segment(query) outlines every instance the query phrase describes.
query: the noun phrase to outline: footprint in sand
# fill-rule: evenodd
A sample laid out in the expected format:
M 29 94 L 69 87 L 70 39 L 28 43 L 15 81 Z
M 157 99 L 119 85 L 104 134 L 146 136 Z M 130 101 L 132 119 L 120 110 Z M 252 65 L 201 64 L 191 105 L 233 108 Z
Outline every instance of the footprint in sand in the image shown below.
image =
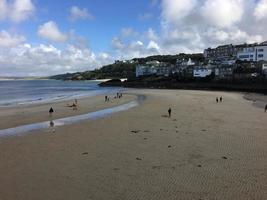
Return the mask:
M 229 159 L 227 157 L 223 156 L 222 159 L 226 159 L 224 160 Z
M 203 165 L 198 165 L 199 168 L 203 167 L 201 166 Z
M 141 161 L 142 159 L 138 157 L 136 157 L 136 160 Z
M 83 155 L 88 155 L 88 152 L 84 152 L 84 153 L 81 154 Z
M 141 131 L 139 130 L 133 130 L 130 132 L 135 133 L 139 133 Z
M 114 171 L 119 171 L 121 169 L 117 168 L 113 168 Z
M 171 148 L 173 146 L 169 145 L 168 148 Z
M 144 140 L 147 140 L 147 138 L 144 138 Z
M 152 169 L 161 169 L 161 166 L 152 166 Z

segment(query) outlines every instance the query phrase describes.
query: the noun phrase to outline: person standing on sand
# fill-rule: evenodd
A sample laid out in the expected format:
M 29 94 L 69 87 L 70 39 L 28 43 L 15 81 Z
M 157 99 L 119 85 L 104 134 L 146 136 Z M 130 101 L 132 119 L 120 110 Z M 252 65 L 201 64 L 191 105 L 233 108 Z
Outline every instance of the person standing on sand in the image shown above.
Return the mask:
M 169 108 L 168 111 L 169 117 L 171 117 L 171 108 Z
M 267 110 L 267 103 L 265 107 L 265 113 Z
M 223 99 L 221 95 L 220 100 L 221 103 Z
M 218 97 L 216 97 L 216 101 L 218 104 L 219 99 L 218 101 Z
M 49 114 L 51 117 L 54 111 L 52 107 L 49 109 Z

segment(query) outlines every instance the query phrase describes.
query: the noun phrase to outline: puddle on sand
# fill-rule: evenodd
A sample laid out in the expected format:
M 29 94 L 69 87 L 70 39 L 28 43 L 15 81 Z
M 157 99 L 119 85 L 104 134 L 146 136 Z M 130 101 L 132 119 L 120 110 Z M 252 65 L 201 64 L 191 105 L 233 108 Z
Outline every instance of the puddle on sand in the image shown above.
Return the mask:
M 5 137 L 18 135 L 22 135 L 28 133 L 32 131 L 46 129 L 72 124 L 83 121 L 92 120 L 105 117 L 115 113 L 128 110 L 139 105 L 141 101 L 145 100 L 145 96 L 141 95 L 139 95 L 137 100 L 132 101 L 128 103 L 113 107 L 81 115 L 74 116 L 58 119 L 56 119 L 52 121 L 48 121 L 19 126 L 17 127 L 0 130 L 0 137 Z

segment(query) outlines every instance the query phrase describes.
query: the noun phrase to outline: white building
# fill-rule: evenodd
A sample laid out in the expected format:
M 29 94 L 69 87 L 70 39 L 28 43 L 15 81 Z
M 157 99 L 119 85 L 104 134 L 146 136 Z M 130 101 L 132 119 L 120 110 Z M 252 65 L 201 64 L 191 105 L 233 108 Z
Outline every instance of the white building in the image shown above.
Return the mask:
M 244 61 L 260 61 L 264 60 L 267 61 L 267 44 L 263 43 L 252 47 L 250 47 L 244 48 L 243 50 L 237 53 L 237 59 Z
M 137 65 L 136 68 L 136 77 L 143 76 L 153 75 L 157 73 L 157 71 L 155 67 L 153 66 L 141 65 Z
M 209 68 L 200 67 L 202 68 L 195 68 L 193 71 L 193 77 L 200 78 L 204 78 L 211 75 L 212 73 L 212 69 L 207 69 Z

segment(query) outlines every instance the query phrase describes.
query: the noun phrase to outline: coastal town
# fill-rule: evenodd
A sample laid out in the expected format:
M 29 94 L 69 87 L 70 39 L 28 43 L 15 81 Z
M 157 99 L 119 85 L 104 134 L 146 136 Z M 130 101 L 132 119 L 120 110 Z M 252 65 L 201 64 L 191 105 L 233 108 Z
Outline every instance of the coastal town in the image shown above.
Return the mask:
M 175 76 L 185 78 L 196 78 L 200 79 L 209 77 L 216 80 L 260 79 L 267 79 L 267 41 L 260 43 L 235 45 L 231 44 L 219 46 L 215 48 L 211 48 L 205 49 L 202 55 L 204 57 L 201 59 L 185 58 L 177 59 L 175 64 L 164 62 L 160 62 L 157 60 L 149 61 L 142 64 L 136 62 L 136 77 L 151 76 L 155 75 L 158 76 Z M 133 61 L 127 61 L 130 62 L 135 62 Z

